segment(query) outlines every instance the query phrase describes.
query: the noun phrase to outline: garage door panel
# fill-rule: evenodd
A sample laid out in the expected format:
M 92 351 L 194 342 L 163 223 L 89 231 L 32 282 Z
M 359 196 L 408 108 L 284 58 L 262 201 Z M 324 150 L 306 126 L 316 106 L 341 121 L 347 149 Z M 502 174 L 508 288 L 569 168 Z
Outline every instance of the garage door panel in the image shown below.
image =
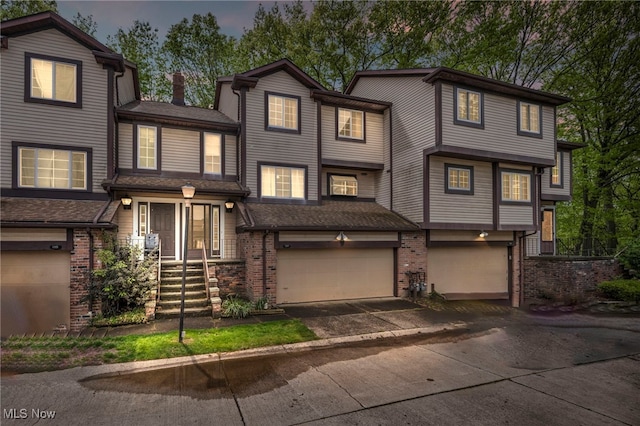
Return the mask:
M 384 297 L 393 295 L 393 249 L 350 249 L 330 250 L 283 250 L 278 252 L 277 269 L 277 303 L 294 303 L 316 301 L 350 299 L 368 297 Z
M 503 298 L 508 297 L 508 253 L 506 247 L 497 247 L 488 246 L 484 247 L 437 247 L 429 249 L 427 255 L 428 262 L 427 273 L 427 283 L 434 283 L 437 292 L 451 296 L 448 298 L 484 298 Z
M 50 331 L 59 324 L 70 325 L 70 254 L 66 252 L 3 252 L 1 256 L 2 267 L 1 272 L 1 335 L 5 337 L 12 334 L 37 333 Z

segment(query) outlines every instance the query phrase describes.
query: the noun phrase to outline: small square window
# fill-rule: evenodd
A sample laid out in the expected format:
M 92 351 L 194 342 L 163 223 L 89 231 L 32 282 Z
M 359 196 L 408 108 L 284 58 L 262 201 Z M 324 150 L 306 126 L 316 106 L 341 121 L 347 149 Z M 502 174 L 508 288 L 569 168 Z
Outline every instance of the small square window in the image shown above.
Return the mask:
M 466 166 L 449 164 L 445 164 L 445 193 L 458 194 L 473 195 L 473 166 Z
M 338 138 L 362 140 L 364 139 L 364 113 L 360 111 L 338 108 L 338 121 L 337 125 L 338 133 Z
M 353 176 L 348 176 L 330 175 L 330 195 L 346 196 L 350 196 L 354 197 L 358 195 L 358 184 L 357 179 Z
M 528 173 L 524 173 L 501 171 L 502 181 L 502 201 L 521 202 L 531 202 L 531 175 Z
M 25 101 L 32 102 L 74 107 L 81 107 L 81 76 L 82 62 L 72 60 L 29 53 L 25 53 Z
M 266 115 L 266 130 L 273 130 L 299 133 L 300 127 L 300 106 L 298 97 L 289 96 L 270 93 L 265 93 Z

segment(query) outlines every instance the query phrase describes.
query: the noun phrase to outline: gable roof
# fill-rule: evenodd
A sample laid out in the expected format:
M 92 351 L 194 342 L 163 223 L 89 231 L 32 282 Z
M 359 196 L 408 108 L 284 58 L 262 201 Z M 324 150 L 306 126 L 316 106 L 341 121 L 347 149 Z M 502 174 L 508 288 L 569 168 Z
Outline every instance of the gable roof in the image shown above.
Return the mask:
M 245 87 L 252 88 L 256 86 L 259 79 L 261 78 L 280 71 L 285 71 L 304 86 L 312 90 L 321 91 L 327 91 L 327 89 L 318 82 L 303 71 L 288 59 L 284 58 L 279 60 L 248 71 L 230 76 L 219 77 L 216 82 L 214 109 L 218 109 L 221 89 L 222 84 L 231 84 L 231 89 L 236 90 Z
M 98 200 L 79 200 L 32 198 L 3 197 L 0 201 L 0 215 L 3 227 L 96 227 L 110 228 L 115 226 L 114 220 L 120 201 Z
M 107 64 L 112 66 L 118 71 L 124 71 L 124 61 L 123 57 L 81 30 L 54 12 L 50 11 L 46 11 L 36 14 L 12 19 L 4 21 L 0 24 L 0 33 L 3 39 L 3 48 L 7 42 L 6 38 L 17 37 L 40 31 L 51 29 L 56 29 L 93 52 L 98 63 Z
M 503 82 L 493 79 L 465 72 L 444 67 L 438 67 L 436 68 L 412 69 L 380 70 L 373 70 L 357 72 L 349 83 L 345 91 L 348 95 L 355 88 L 360 78 L 367 77 L 386 77 L 423 76 L 422 80 L 426 83 L 434 83 L 437 81 L 444 81 L 456 84 L 463 84 L 481 89 L 523 98 L 557 106 L 568 102 L 572 99 L 566 97 L 510 83 Z

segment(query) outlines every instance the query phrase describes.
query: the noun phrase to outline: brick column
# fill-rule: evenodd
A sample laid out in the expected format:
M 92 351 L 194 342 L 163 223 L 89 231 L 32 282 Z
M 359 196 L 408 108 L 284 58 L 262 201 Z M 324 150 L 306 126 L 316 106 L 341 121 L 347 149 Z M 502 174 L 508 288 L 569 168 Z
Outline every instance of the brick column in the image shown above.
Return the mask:
M 424 231 L 406 232 L 401 233 L 401 245 L 397 250 L 397 270 L 398 296 L 403 297 L 409 296 L 409 291 L 404 289 L 409 287 L 409 277 L 405 274 L 408 272 L 427 272 L 427 258 L 426 235 Z M 427 281 L 427 291 L 430 291 L 430 288 Z

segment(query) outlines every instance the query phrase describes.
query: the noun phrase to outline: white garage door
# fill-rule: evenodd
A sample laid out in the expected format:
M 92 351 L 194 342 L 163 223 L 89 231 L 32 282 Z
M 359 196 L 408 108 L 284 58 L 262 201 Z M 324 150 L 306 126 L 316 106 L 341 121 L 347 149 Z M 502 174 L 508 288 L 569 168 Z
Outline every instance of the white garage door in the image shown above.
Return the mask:
M 5 337 L 13 334 L 36 333 L 52 331 L 56 326 L 63 324 L 70 327 L 70 254 L 66 252 L 36 252 L 32 251 L 20 252 L 3 251 L 1 255 L 2 266 L 0 279 L 1 285 L 1 335 Z
M 392 296 L 394 278 L 393 249 L 347 249 L 279 250 L 277 254 L 277 303 L 292 303 Z
M 484 246 L 485 247 L 436 247 L 427 249 L 427 284 L 434 283 L 436 292 L 444 294 L 450 299 L 508 299 L 508 251 L 507 247 Z

